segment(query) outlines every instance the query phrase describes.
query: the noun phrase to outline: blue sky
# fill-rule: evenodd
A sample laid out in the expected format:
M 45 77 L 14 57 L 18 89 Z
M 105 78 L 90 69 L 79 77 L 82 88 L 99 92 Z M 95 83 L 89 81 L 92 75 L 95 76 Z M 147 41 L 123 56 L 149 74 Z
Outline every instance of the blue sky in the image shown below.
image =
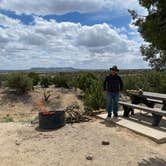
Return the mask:
M 90 13 L 85 13 L 73 12 L 60 15 L 54 14 L 49 14 L 44 16 L 40 15 L 40 17 L 49 21 L 49 20 L 53 19 L 57 21 L 58 22 L 70 22 L 79 23 L 82 25 L 86 25 L 93 26 L 91 25 L 106 23 L 112 26 L 118 27 L 119 28 L 124 27 L 128 29 L 129 31 L 129 25 L 131 22 L 131 17 L 127 10 L 120 14 L 118 12 L 117 14 L 112 11 L 107 10 L 103 10 L 101 11 Z M 21 14 L 17 14 L 16 12 L 8 10 L 2 10 L 1 8 L 0 13 L 5 15 L 11 18 L 15 19 L 19 19 L 22 23 L 27 25 L 32 24 L 34 20 L 33 15 Z
M 33 67 L 69 67 L 95 69 L 105 69 L 115 64 L 124 69 L 131 68 L 147 68 L 147 63 L 143 61 L 140 52 L 139 47 L 144 42 L 137 30 L 137 28 L 132 25 L 132 20 L 130 14 L 128 13 L 128 9 L 133 9 L 142 14 L 147 12 L 138 4 L 137 0 L 128 0 L 124 1 L 120 0 L 115 1 L 111 0 L 61 0 L 57 1 L 51 0 L 46 1 L 44 0 L 39 1 L 35 0 L 24 1 L 16 0 L 0 0 L 1 5 L 0 10 L 0 59 L 3 63 L 0 65 L 0 69 L 25 69 Z

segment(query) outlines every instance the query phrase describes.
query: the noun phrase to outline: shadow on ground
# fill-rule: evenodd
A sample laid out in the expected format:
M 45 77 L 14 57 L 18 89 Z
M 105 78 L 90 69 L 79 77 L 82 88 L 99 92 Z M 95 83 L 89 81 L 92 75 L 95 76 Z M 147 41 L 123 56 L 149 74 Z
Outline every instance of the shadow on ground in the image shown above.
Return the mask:
M 149 127 L 154 128 L 158 130 L 166 132 L 166 119 L 162 118 L 162 119 L 158 127 L 156 127 L 152 126 L 152 119 L 153 121 L 151 114 L 143 113 L 135 113 L 135 115 L 127 119 L 133 121 L 134 121 L 134 122 L 142 124 Z
M 158 158 L 149 158 L 148 160 L 144 159 L 140 162 L 138 162 L 138 166 L 166 166 L 166 161 L 162 159 Z
M 32 99 L 30 94 L 26 93 L 21 95 L 16 94 L 14 90 L 14 92 L 8 91 L 4 91 L 3 94 L 4 94 L 1 98 L 2 102 L 5 103 L 9 103 L 22 102 L 23 104 L 32 103 Z
M 105 125 L 107 127 L 117 127 L 116 123 L 114 123 L 110 121 L 104 120 L 105 121 L 101 121 L 100 123 Z
M 41 132 L 52 132 L 60 129 L 65 126 L 61 126 L 53 129 L 43 129 L 38 126 L 35 128 L 36 131 Z

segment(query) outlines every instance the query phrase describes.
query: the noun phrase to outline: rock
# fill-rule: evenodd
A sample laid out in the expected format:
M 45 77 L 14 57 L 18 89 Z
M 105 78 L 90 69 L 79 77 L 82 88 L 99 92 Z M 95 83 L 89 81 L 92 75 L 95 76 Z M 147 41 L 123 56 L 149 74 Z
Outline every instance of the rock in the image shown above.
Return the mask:
M 103 142 L 102 140 L 102 145 L 109 145 L 111 143 L 108 141 L 104 140 Z
M 15 143 L 16 145 L 20 145 L 20 143 L 17 139 Z
M 88 160 L 93 160 L 93 155 L 89 154 L 91 155 L 87 155 L 86 158 Z

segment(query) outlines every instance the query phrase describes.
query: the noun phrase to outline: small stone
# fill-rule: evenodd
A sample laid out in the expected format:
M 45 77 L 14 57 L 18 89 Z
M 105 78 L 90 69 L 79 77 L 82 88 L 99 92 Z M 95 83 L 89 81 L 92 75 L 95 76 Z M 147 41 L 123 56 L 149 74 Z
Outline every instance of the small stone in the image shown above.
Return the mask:
M 93 155 L 87 155 L 86 158 L 88 160 L 93 160 Z
M 110 143 L 111 142 L 104 140 L 106 141 L 102 141 L 102 145 L 109 145 Z
M 20 141 L 19 143 L 17 139 L 15 143 L 16 145 L 20 145 Z

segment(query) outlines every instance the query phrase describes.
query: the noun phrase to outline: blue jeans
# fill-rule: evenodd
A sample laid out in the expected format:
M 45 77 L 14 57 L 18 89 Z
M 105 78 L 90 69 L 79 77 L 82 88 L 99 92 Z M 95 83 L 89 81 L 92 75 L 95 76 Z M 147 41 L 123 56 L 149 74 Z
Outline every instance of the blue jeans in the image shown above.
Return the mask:
M 118 91 L 117 93 L 111 92 L 107 92 L 107 111 L 109 116 L 113 115 L 112 114 L 112 110 L 114 115 L 116 118 L 118 115 L 118 107 L 119 95 Z

